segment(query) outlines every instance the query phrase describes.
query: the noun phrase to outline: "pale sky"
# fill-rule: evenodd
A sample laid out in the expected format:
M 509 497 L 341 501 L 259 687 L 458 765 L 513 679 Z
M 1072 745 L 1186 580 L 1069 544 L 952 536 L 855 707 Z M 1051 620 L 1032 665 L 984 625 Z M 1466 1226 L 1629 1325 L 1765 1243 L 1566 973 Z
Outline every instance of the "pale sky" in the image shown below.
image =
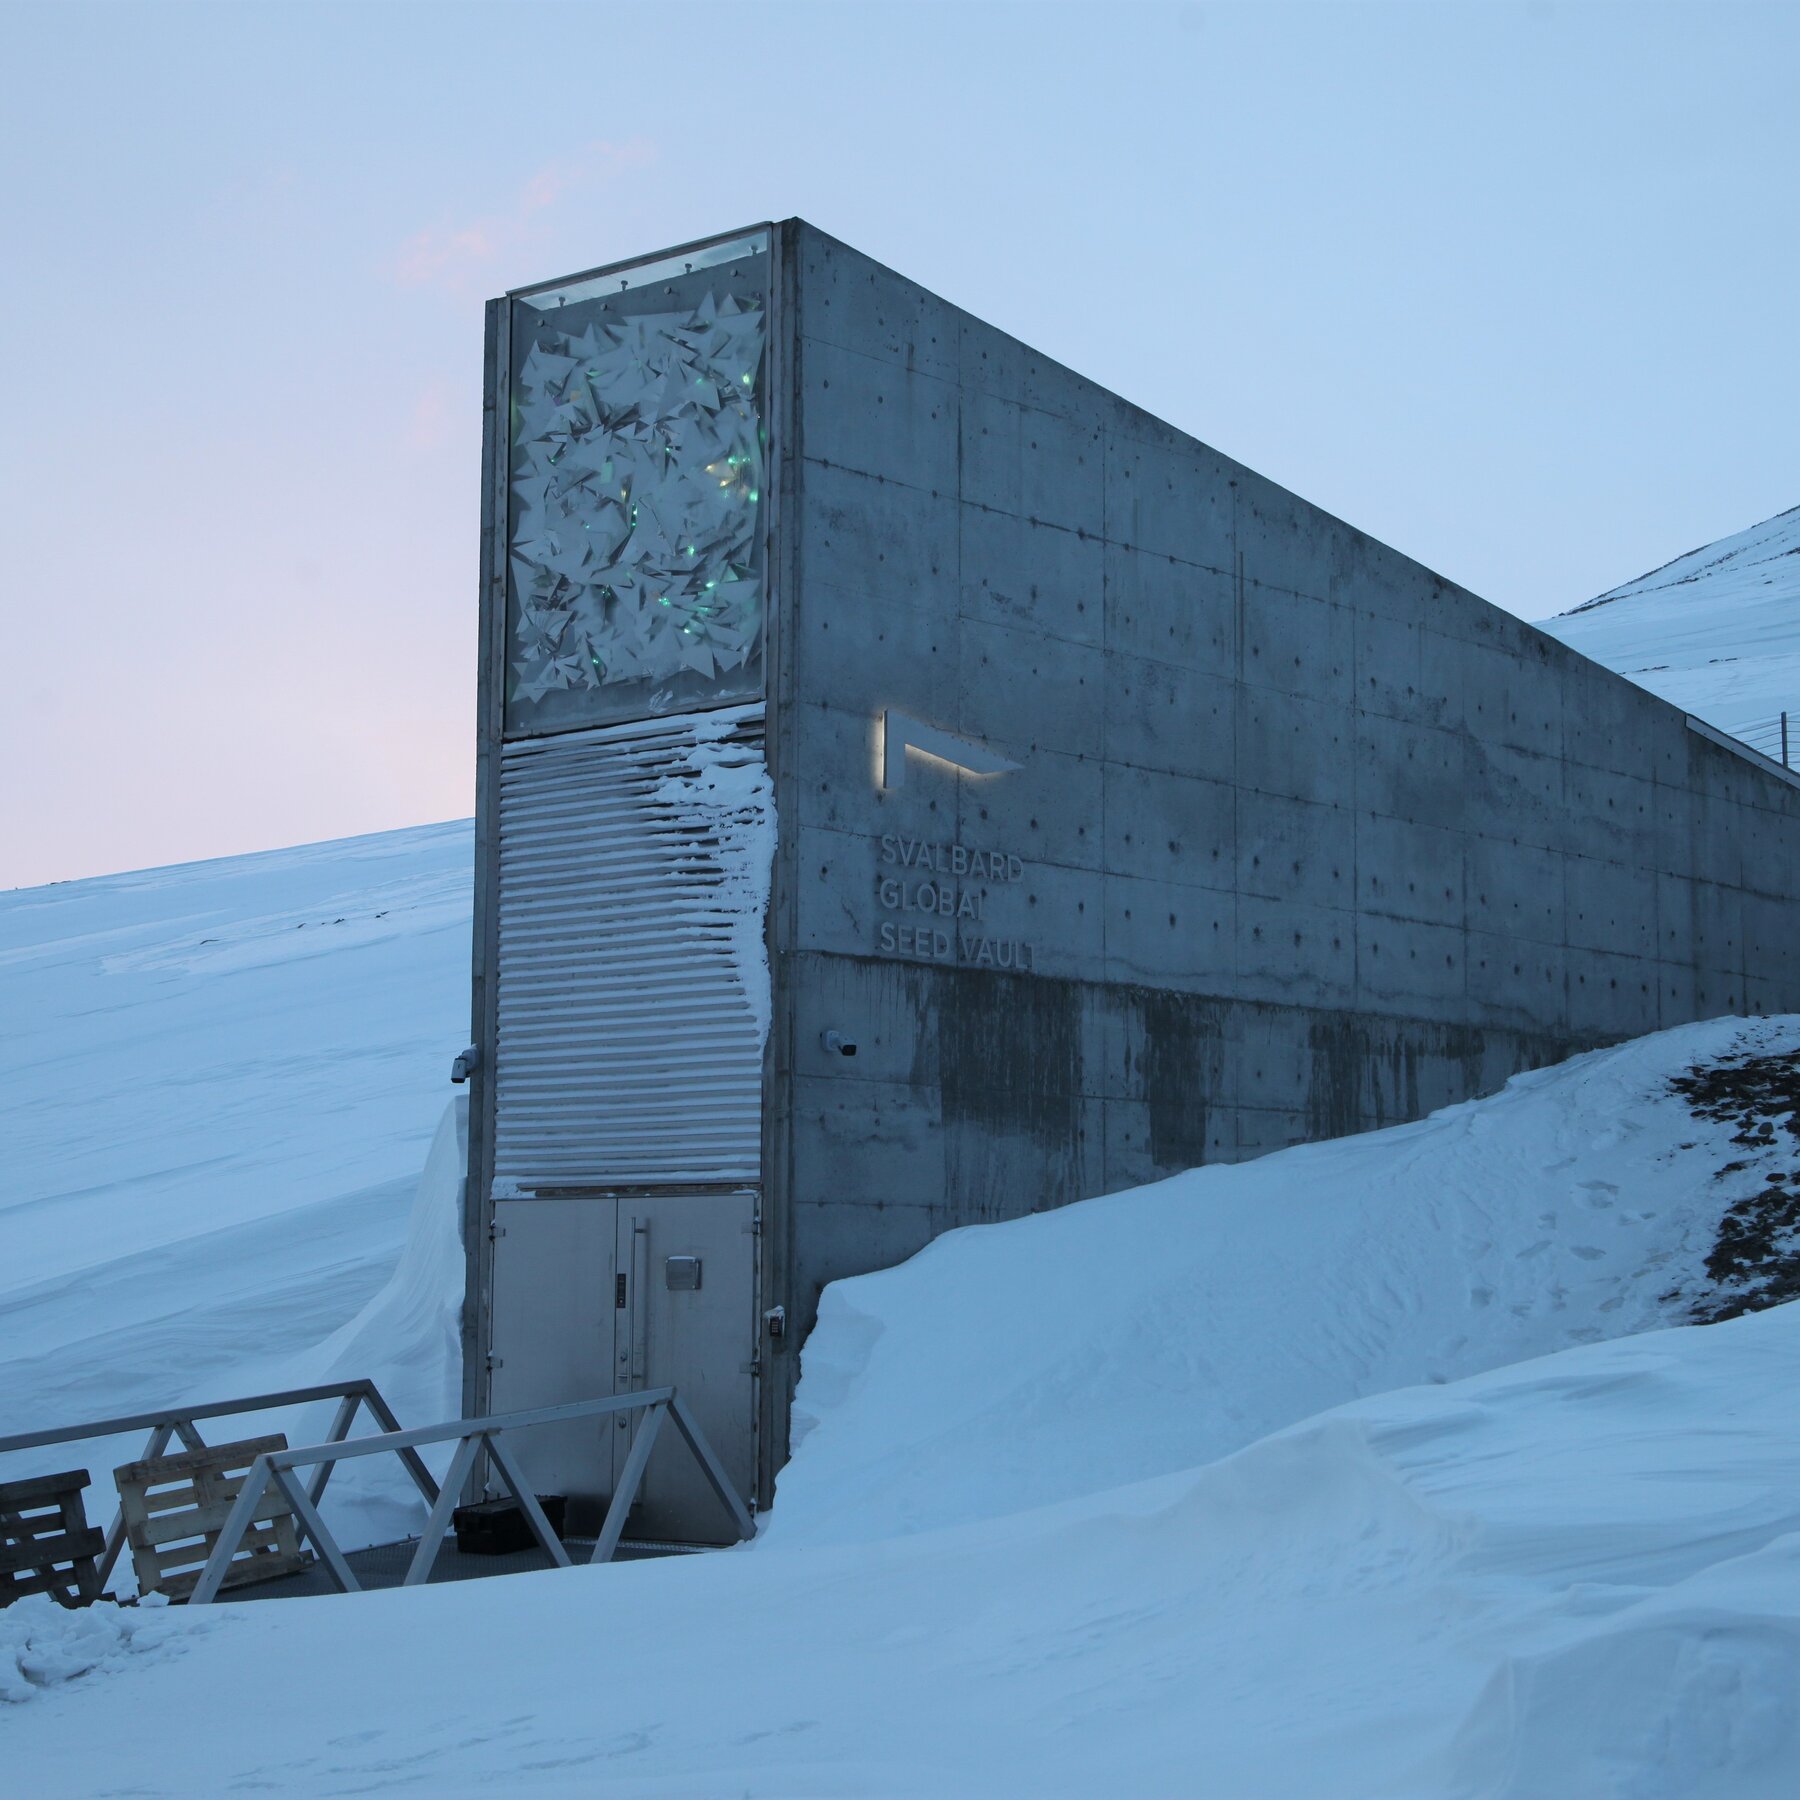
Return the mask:
M 800 215 L 1503 606 L 1539 618 L 1800 501 L 1799 7 L 1788 4 L 1200 4 L 682 3 L 0 4 L 0 195 L 4 670 L 0 887 L 154 865 L 468 815 L 471 807 L 482 299 L 507 288 L 763 219 Z

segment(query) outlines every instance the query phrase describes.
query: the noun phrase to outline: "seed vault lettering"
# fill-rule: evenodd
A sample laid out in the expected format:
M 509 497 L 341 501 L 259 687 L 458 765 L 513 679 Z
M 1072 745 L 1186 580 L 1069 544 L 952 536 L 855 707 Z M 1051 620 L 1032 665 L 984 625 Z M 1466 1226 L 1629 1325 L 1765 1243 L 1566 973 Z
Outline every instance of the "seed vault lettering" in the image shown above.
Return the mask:
M 965 966 L 984 967 L 1030 973 L 1035 969 L 1035 946 L 1026 940 L 1002 939 L 958 933 L 941 928 L 899 926 L 884 920 L 877 929 L 877 947 L 882 953 L 929 961 L 956 962 Z

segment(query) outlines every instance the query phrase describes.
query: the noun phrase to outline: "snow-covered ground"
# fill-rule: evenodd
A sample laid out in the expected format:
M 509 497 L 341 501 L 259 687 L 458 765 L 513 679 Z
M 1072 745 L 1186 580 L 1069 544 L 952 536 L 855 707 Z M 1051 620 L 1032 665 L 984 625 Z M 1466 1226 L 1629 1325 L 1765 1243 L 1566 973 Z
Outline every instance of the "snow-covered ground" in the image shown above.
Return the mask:
M 8 1782 L 15 1793 L 178 1795 L 207 1792 L 745 1796 L 1200 1796 L 1248 1800 L 1786 1800 L 1795 1790 L 1800 1652 L 1800 1447 L 1792 1428 L 1800 1310 L 1788 1307 L 1722 1325 L 1600 1343 L 1445 1386 L 1407 1387 L 1316 1417 L 1199 1468 L 869 1545 L 762 1544 L 746 1552 L 384 1594 L 183 1612 L 0 1615 L 0 1693 L 27 1697 L 0 1717 Z M 1064 1454 L 1081 1462 L 1089 1445 L 1073 1425 Z
M 827 1288 L 797 1401 L 799 1454 L 783 1476 L 767 1532 L 774 1541 L 863 1542 L 1012 1511 L 1198 1465 L 1347 1400 L 1425 1382 L 1444 1383 L 1582 1344 L 1681 1323 L 1712 1289 L 1705 1266 L 1724 1213 L 1800 1163 L 1800 1142 L 1782 1133 L 1755 1150 L 1735 1142 L 1736 1122 L 1701 1121 L 1667 1085 L 1693 1063 L 1711 1063 L 1740 1048 L 1800 1049 L 1800 1021 L 1717 1021 L 1675 1029 L 1515 1078 L 1500 1094 L 1381 1132 L 1298 1147 L 1248 1164 L 1191 1171 L 1158 1184 L 1007 1224 L 946 1234 L 904 1265 Z
M 1666 1329 L 1715 1292 L 1706 1267 L 1725 1211 L 1792 1173 L 1797 1141 L 1780 1112 L 1700 1118 L 1668 1085 L 1692 1065 L 1800 1050 L 1800 1019 L 1697 1024 L 1584 1057 L 1417 1124 L 1208 1171 L 1021 1221 L 950 1234 L 903 1267 L 834 1286 L 803 1358 L 802 1437 L 759 1541 L 739 1553 L 274 1606 L 62 1612 L 36 1601 L 0 1613 L 0 1727 L 10 1785 L 35 1795 L 192 1792 L 191 1746 L 204 1744 L 210 1785 L 312 1795 L 428 1785 L 441 1794 L 1216 1795 L 1235 1800 L 1786 1796 L 1800 1770 L 1800 1445 L 1791 1429 L 1800 1311 L 1790 1306 L 1708 1328 Z M 392 1285 L 346 1331 L 379 1380 L 403 1363 L 413 1384 L 450 1347 L 429 1278 L 419 1307 Z M 411 1263 L 429 1272 L 444 1243 L 442 1176 L 424 1181 Z M 415 1157 L 441 1096 L 441 1045 L 422 1045 Z
M 1800 507 L 1700 548 L 1541 625 L 1575 649 L 1770 755 L 1779 755 L 1779 713 L 1790 713 L 1790 757 L 1800 767 Z

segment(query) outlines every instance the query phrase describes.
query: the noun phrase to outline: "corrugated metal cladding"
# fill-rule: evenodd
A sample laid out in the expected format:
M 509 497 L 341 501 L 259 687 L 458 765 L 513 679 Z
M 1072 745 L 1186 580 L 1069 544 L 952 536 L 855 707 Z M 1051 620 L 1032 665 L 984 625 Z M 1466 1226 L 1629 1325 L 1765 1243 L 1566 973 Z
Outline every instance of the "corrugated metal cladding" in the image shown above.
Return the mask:
M 622 1185 L 758 1180 L 760 1173 L 763 1020 L 767 1017 L 766 978 L 758 950 L 773 818 L 763 757 L 761 706 L 510 743 L 503 750 L 500 781 L 494 1194 L 499 1198 Z M 734 775 L 729 804 L 709 800 L 722 765 Z

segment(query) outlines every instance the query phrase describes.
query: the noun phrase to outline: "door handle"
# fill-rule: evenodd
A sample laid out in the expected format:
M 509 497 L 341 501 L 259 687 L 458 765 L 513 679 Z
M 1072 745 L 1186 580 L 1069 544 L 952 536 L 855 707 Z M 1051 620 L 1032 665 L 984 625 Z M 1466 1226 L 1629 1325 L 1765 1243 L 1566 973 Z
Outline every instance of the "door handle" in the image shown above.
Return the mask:
M 640 1389 L 647 1381 L 649 1321 L 649 1220 L 634 1216 L 632 1246 L 632 1295 L 631 1318 L 632 1338 L 630 1375 Z

